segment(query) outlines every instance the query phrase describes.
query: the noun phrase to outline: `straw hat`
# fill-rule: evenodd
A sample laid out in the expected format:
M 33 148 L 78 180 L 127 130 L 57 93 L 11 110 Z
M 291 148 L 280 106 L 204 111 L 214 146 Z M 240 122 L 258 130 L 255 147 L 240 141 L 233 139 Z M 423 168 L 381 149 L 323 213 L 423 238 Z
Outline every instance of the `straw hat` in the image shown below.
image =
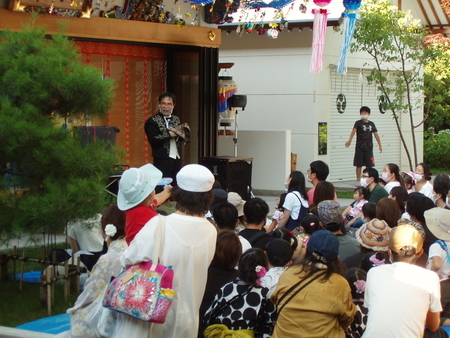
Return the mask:
M 450 210 L 445 209 L 443 208 L 438 207 L 427 210 L 424 214 L 426 225 L 431 232 L 439 239 L 446 241 L 450 241 Z

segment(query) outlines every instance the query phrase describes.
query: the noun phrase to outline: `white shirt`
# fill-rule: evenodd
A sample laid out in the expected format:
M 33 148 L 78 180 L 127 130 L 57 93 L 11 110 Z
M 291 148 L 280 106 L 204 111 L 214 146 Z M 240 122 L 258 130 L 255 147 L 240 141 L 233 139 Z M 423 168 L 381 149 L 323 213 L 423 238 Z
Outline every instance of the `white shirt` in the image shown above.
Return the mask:
M 428 258 L 427 269 L 431 270 L 432 262 L 432 257 L 440 257 L 442 262 L 442 266 L 441 267 L 437 272 L 439 276 L 441 281 L 443 281 L 449 279 L 450 271 L 450 263 L 448 259 L 448 256 L 447 252 L 443 250 L 439 243 L 434 243 L 430 246 L 429 250 L 429 254 Z M 450 242 L 446 241 L 445 243 L 447 244 L 447 248 L 450 248 Z
M 180 158 L 178 150 L 176 144 L 176 139 L 171 137 L 170 142 L 169 157 L 175 159 L 176 159 Z M 166 127 L 169 131 L 169 120 L 165 117 Z M 168 116 L 166 117 L 170 117 L 172 116 Z
M 298 191 L 292 191 L 286 195 L 285 200 L 283 207 L 291 212 L 291 218 L 295 220 L 298 218 L 301 204 L 302 205 L 306 208 L 310 207 L 309 206 L 308 201 L 303 198 Z
M 67 235 L 77 241 L 79 247 L 81 251 L 97 252 L 102 251 L 103 247 L 104 239 L 101 234 L 101 214 L 97 214 L 96 216 L 86 220 L 81 220 L 73 221 L 68 223 L 67 231 Z
M 387 264 L 373 268 L 368 272 L 366 286 L 364 306 L 369 309 L 367 326 L 362 338 L 418 338 L 423 336 L 425 320 L 428 311 L 435 312 L 443 311 L 440 301 L 440 287 L 438 274 L 415 265 L 402 262 L 397 262 L 392 264 Z
M 400 186 L 400 182 L 396 181 L 392 182 L 390 182 L 385 185 L 384 187 L 386 191 L 390 194 L 390 192 L 393 187 Z
M 154 324 L 136 319 L 127 315 L 118 314 L 116 331 L 113 337 L 121 338 L 132 337 L 144 338 L 148 337 L 169 338 L 196 337 L 198 332 L 199 310 L 205 289 L 207 278 L 207 269 L 214 255 L 217 232 L 216 228 L 205 218 L 194 217 L 174 213 L 166 217 L 166 223 L 164 241 L 164 246 L 160 263 L 164 265 L 172 265 L 174 272 L 173 288 L 175 293 L 173 302 L 164 324 Z M 144 226 L 121 256 L 122 267 L 150 260 L 154 243 L 153 240 L 156 227 L 159 221 L 159 217 L 154 217 Z
M 432 198 L 433 194 L 433 185 L 429 182 L 427 181 L 423 186 L 421 190 L 419 192 L 430 198 Z

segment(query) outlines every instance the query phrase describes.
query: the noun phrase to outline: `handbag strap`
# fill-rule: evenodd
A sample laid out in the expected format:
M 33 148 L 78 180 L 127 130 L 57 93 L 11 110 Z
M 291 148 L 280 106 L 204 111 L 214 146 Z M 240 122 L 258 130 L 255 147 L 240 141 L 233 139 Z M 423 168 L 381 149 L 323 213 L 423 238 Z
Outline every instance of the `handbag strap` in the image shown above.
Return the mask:
M 326 271 L 322 272 L 324 273 L 319 273 L 317 274 L 307 282 L 304 284 L 297 290 L 286 300 L 280 308 L 280 305 L 281 301 L 303 282 L 307 279 L 306 278 L 300 281 L 293 286 L 282 296 L 277 304 L 277 308 L 279 308 L 277 316 L 278 317 L 281 312 L 286 305 L 302 290 L 311 283 L 315 280 L 324 275 L 325 275 Z M 317 271 L 313 273 L 314 275 Z
M 166 221 L 166 217 L 162 215 L 158 215 L 158 223 L 155 230 L 154 237 L 154 244 L 151 257 L 152 265 L 150 269 L 150 270 L 154 271 L 155 270 L 162 255 L 162 251 L 164 246 L 165 230 Z

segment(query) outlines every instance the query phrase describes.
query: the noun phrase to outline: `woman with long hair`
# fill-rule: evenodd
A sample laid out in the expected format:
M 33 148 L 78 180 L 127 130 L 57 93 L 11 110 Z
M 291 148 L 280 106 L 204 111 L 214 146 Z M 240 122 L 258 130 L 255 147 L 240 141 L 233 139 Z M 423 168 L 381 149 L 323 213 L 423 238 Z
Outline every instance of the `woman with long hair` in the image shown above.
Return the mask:
M 284 210 L 283 216 L 279 222 L 277 227 L 282 228 L 284 227 L 291 231 L 295 228 L 299 226 L 302 218 L 308 214 L 309 209 L 308 198 L 306 193 L 305 184 L 305 177 L 303 173 L 299 171 L 293 171 L 290 175 L 287 182 L 285 184 L 288 190 L 283 206 Z
M 313 233 L 306 246 L 306 254 L 299 264 L 295 264 L 289 268 L 281 275 L 277 288 L 270 298 L 277 305 L 278 317 L 272 338 L 297 337 L 344 337 L 347 330 L 356 312 L 356 308 L 352 301 L 351 291 L 347 281 L 343 276 L 344 268 L 338 257 L 339 241 L 335 235 L 327 230 L 320 230 Z
M 317 205 L 321 202 L 327 200 L 334 200 L 335 195 L 336 195 L 334 186 L 332 183 L 325 181 L 321 181 L 317 183 L 314 193 L 313 198 L 313 205 L 309 207 L 315 210 L 317 209 Z
M 114 315 L 111 310 L 103 309 L 102 302 L 107 286 L 111 279 L 119 274 L 122 268 L 120 261 L 121 255 L 128 246 L 125 239 L 125 212 L 120 210 L 116 204 L 111 204 L 105 209 L 101 219 L 102 234 L 108 246 L 108 250 L 106 254 L 102 255 L 94 266 L 89 277 L 84 285 L 84 290 L 79 296 L 73 307 L 67 310 L 67 313 L 72 315 L 70 331 L 58 334 L 59 338 L 81 337 L 90 338 L 94 338 L 102 336 L 107 331 L 113 330 L 104 319 L 102 322 L 100 318 L 108 318 L 112 319 Z M 105 316 L 101 315 L 104 310 Z
M 402 216 L 404 212 L 405 214 L 406 206 L 406 202 L 408 198 L 408 193 L 405 187 L 401 186 L 399 186 L 391 189 L 391 191 L 389 197 L 390 198 L 396 201 L 396 202 L 399 206 Z
M 401 211 L 399 206 L 397 202 L 393 199 L 386 197 L 380 200 L 377 204 L 376 213 L 376 218 L 380 220 L 384 220 L 390 228 L 394 228 L 397 224 L 398 221 L 401 217 Z

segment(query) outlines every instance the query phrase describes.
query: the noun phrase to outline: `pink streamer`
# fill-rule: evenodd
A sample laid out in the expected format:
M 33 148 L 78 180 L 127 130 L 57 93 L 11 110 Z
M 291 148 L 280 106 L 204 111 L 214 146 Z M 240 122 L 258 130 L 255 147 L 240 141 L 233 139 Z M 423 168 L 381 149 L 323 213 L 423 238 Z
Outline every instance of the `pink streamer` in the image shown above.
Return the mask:
M 323 59 L 324 51 L 324 44 L 326 36 L 327 20 L 329 12 L 327 9 L 313 9 L 312 12 L 314 15 L 313 33 L 312 54 L 310 68 L 310 72 L 317 73 L 322 72 Z

